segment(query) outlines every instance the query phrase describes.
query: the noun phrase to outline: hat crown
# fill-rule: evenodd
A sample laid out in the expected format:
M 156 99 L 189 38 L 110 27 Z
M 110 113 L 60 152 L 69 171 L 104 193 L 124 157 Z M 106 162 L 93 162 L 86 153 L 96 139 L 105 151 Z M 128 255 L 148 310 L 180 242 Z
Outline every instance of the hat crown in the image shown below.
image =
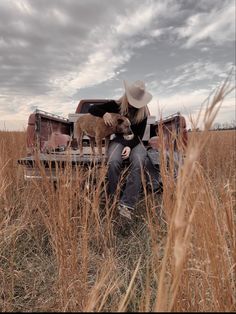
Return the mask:
M 152 96 L 145 88 L 145 84 L 143 81 L 139 80 L 138 80 L 131 84 L 124 80 L 124 85 L 126 94 L 129 104 L 136 108 L 142 108 L 142 107 L 147 105 L 152 98 Z
M 138 80 L 136 81 L 130 86 L 130 90 L 129 91 L 132 97 L 139 100 L 142 99 L 143 96 L 145 92 L 145 85 L 143 81 Z

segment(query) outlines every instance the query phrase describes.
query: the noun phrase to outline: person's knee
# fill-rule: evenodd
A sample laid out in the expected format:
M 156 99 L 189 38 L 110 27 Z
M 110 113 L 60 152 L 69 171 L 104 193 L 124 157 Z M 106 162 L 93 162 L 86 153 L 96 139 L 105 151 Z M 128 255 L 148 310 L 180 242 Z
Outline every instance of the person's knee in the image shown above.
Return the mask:
M 145 148 L 143 146 L 140 145 L 136 146 L 136 147 L 132 149 L 130 156 L 130 160 L 135 161 L 139 160 L 139 163 L 144 164 L 144 162 L 147 156 L 147 152 Z
M 146 151 L 144 151 L 140 150 L 142 151 L 132 152 L 130 156 L 130 160 L 134 165 L 139 166 L 144 166 L 147 155 Z
M 122 164 L 122 160 L 121 160 L 117 158 L 113 158 L 111 159 L 110 159 L 108 163 L 109 169 L 120 169 Z
M 144 167 L 145 163 L 145 158 L 141 156 L 137 155 L 133 155 L 131 159 L 130 158 L 131 165 L 133 168 L 140 169 Z

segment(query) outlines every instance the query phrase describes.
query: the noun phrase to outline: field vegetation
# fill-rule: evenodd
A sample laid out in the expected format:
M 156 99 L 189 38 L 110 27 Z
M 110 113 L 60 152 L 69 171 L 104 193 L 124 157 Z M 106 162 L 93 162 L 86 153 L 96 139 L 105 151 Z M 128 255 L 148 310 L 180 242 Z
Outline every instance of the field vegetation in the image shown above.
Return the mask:
M 164 160 L 161 166 L 163 181 L 163 194 L 148 193 L 144 185 L 144 191 L 136 212 L 135 222 L 130 236 L 126 237 L 115 234 L 113 227 L 113 219 L 116 207 L 108 202 L 104 193 L 106 166 L 86 170 L 78 168 L 73 182 L 70 166 L 61 174 L 56 189 L 45 176 L 42 180 L 24 181 L 22 167 L 17 164 L 17 159 L 26 155 L 26 133 L 1 131 L 0 134 L 0 311 L 48 311 L 178 311 L 182 312 L 221 311 L 236 311 L 236 208 L 235 204 L 236 194 L 235 151 L 236 131 L 208 131 L 219 109 L 218 103 L 223 99 L 224 91 L 220 90 L 206 110 L 204 131 L 200 132 L 191 132 L 184 164 L 176 181 L 173 177 L 172 171 L 167 171 Z

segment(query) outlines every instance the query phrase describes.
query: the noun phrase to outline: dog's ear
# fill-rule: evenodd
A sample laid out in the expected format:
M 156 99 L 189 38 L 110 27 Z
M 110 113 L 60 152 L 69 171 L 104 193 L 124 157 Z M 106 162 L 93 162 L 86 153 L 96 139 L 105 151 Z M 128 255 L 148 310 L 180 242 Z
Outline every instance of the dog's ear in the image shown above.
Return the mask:
M 120 118 L 117 119 L 117 124 L 119 125 L 123 123 L 124 121 L 124 119 Z

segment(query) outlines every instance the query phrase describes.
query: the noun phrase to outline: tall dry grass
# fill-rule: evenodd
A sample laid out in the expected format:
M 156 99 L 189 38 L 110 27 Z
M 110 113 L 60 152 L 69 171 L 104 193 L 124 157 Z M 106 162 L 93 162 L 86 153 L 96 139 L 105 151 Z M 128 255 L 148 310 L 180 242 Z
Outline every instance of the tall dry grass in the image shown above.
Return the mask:
M 17 165 L 17 159 L 25 155 L 25 133 L 0 132 L 0 311 L 7 311 L 232 311 L 236 310 L 235 287 L 236 248 L 235 167 L 235 131 L 208 131 L 220 103 L 228 90 L 224 87 L 212 101 L 206 110 L 205 132 L 191 132 L 185 161 L 176 181 L 173 177 L 173 173 L 166 171 L 164 157 L 161 169 L 163 177 L 163 195 L 149 194 L 144 187 L 143 197 L 138 206 L 131 236 L 125 237 L 114 234 L 112 224 L 115 207 L 107 201 L 104 193 L 106 166 L 87 169 L 77 168 L 74 181 L 72 181 L 72 169 L 68 166 L 63 173 L 58 170 L 59 179 L 57 190 L 45 176 L 42 181 L 27 182 L 23 180 L 23 168 Z

